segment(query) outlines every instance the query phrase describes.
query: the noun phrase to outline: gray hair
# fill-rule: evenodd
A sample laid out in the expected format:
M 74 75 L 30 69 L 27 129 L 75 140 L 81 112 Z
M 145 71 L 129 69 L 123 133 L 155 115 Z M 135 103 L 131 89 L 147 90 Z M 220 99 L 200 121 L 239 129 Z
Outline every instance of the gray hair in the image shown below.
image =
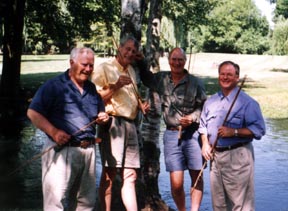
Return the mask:
M 93 56 L 95 55 L 93 50 L 92 49 L 87 47 L 83 47 L 77 48 L 76 47 L 72 49 L 70 55 L 70 59 L 75 61 L 81 53 L 82 54 L 93 54 Z
M 123 36 L 120 40 L 120 46 L 124 46 L 128 41 L 132 41 L 137 50 L 139 50 L 140 45 L 138 40 L 133 36 L 131 35 L 127 35 Z
M 180 50 L 184 57 L 185 62 L 187 59 L 185 51 L 181 48 L 179 47 L 177 47 L 173 49 L 169 52 L 168 58 L 169 60 L 172 54 L 175 50 Z

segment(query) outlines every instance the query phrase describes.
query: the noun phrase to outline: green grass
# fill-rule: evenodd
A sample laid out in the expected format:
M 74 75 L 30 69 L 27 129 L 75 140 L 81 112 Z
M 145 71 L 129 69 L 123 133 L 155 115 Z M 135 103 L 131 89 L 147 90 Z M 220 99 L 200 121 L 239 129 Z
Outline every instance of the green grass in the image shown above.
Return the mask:
M 265 78 L 267 79 L 256 82 L 248 82 L 247 88 L 244 88 L 245 91 L 258 101 L 261 107 L 263 114 L 266 118 L 277 119 L 283 119 L 288 118 L 288 81 L 288 73 L 287 76 L 281 77 Z

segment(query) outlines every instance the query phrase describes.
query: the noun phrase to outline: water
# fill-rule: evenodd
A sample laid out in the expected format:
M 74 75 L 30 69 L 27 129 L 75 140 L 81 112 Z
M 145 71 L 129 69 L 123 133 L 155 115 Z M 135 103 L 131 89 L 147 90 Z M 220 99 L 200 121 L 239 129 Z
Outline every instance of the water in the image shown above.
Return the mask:
M 283 120 L 266 120 L 267 134 L 260 140 L 254 140 L 253 142 L 255 154 L 255 195 L 256 211 L 288 211 L 288 119 Z M 171 208 L 176 208 L 170 194 L 169 173 L 164 171 L 165 167 L 163 157 L 161 155 L 161 172 L 159 176 L 159 186 L 162 197 Z M 200 211 L 212 211 L 209 178 L 209 171 L 207 167 L 204 171 L 204 193 Z M 190 200 L 189 196 L 190 182 L 188 172 L 185 173 L 185 188 L 187 209 L 190 208 Z
M 3 153 L 3 147 L 8 146 L 4 144 L 9 141 L 0 134 L 0 150 L 1 154 L 0 175 L 0 211 L 13 210 L 24 210 L 29 211 L 34 210 L 42 210 L 41 180 L 40 159 L 35 160 L 28 165 L 22 168 L 14 175 L 7 177 L 2 172 L 11 172 L 15 167 L 39 153 L 43 144 L 42 140 L 43 132 L 34 129 L 30 123 L 26 123 L 18 138 L 20 143 L 20 148 L 15 150 L 11 153 Z M 255 153 L 255 185 L 256 211 L 288 211 L 288 119 L 283 120 L 266 120 L 267 130 L 267 134 L 260 140 L 253 141 Z M 159 177 L 159 187 L 162 198 L 170 207 L 176 209 L 170 191 L 169 173 L 165 171 L 163 153 L 161 153 L 160 161 L 161 167 L 161 171 Z M 200 211 L 212 211 L 210 195 L 209 174 L 207 167 L 204 171 L 204 182 L 205 180 L 204 194 Z M 190 208 L 189 190 L 191 185 L 189 179 L 188 172 L 185 173 L 185 186 L 187 209 Z M 97 169 L 98 181 L 101 169 L 100 164 L 100 159 L 98 156 L 97 165 Z M 161 152 L 163 147 L 161 137 L 160 142 Z

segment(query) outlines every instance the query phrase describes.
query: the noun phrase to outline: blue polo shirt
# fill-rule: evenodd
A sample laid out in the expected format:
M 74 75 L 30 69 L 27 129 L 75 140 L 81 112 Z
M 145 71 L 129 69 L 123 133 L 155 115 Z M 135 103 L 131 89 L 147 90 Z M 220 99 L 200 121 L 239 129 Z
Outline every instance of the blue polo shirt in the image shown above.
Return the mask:
M 224 125 L 228 127 L 237 129 L 242 128 L 248 128 L 253 134 L 255 139 L 260 139 L 265 133 L 265 123 L 261 111 L 259 104 L 252 98 L 242 91 L 241 90 L 227 120 Z M 237 86 L 229 95 L 225 97 L 221 92 L 216 93 L 206 100 L 201 114 L 201 118 L 200 125 L 198 130 L 200 134 L 206 134 L 208 137 L 210 143 L 212 144 L 216 141 L 217 137 L 218 128 L 222 126 L 225 118 L 230 107 L 234 99 L 239 88 Z M 227 138 L 219 138 L 216 146 L 229 146 L 233 145 L 237 143 L 242 143 L 251 142 L 254 138 L 232 137 Z
M 33 98 L 29 108 L 34 110 L 46 117 L 54 126 L 73 136 L 74 140 L 80 140 L 95 137 L 96 130 L 94 125 L 89 126 L 79 133 L 78 131 L 82 128 L 95 120 L 99 112 L 105 110 L 104 104 L 100 96 L 97 92 L 94 84 L 88 80 L 85 82 L 83 94 L 81 94 L 72 81 L 71 81 L 67 71 L 45 82 L 38 90 Z

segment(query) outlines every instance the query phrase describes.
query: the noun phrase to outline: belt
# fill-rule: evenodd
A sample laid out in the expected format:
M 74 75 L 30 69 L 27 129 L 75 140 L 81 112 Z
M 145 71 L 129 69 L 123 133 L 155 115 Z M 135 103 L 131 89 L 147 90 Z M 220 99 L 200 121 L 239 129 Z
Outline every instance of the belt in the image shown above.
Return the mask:
M 251 142 L 245 142 L 243 143 L 238 143 L 234 145 L 226 146 L 220 147 L 222 146 L 217 146 L 215 147 L 215 151 L 220 152 L 222 152 L 235 149 L 246 145 Z
M 76 147 L 80 147 L 85 149 L 92 145 L 96 145 L 94 144 L 101 142 L 101 139 L 97 138 L 89 140 L 73 141 L 67 143 L 66 146 Z
M 174 131 L 178 131 L 179 129 L 179 127 L 177 127 L 167 126 L 166 129 L 169 130 Z

